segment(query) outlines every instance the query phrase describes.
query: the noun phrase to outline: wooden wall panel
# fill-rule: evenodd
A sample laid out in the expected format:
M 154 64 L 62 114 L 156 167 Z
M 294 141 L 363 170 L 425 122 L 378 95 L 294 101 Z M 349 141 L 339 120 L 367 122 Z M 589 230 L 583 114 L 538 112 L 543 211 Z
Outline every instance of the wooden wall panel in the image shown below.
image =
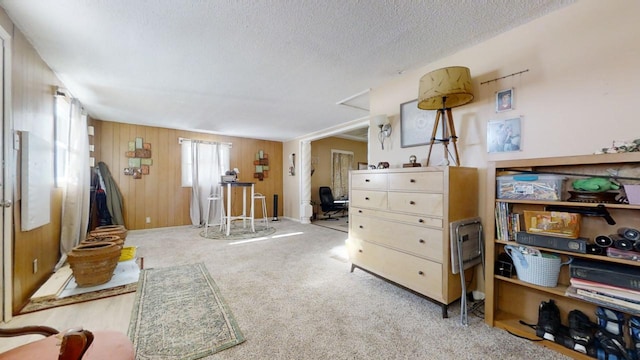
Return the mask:
M 21 223 L 20 154 L 16 151 L 10 150 L 8 164 L 14 165 L 9 171 L 14 174 L 13 215 L 13 271 L 12 312 L 17 313 L 35 291 L 47 280 L 60 256 L 59 246 L 61 209 L 61 189 L 51 187 L 51 222 L 31 231 L 21 232 Z M 13 131 L 29 131 L 44 139 L 53 139 L 54 111 L 54 88 L 61 84 L 23 35 L 16 27 L 12 44 L 12 95 Z M 50 160 L 51 167 L 54 162 L 53 141 L 51 141 Z M 34 272 L 33 260 L 38 262 L 37 271 Z
M 210 134 L 97 120 L 91 120 L 95 125 L 96 162 L 101 161 L 107 164 L 115 181 L 118 185 L 123 197 L 123 209 L 125 216 L 125 226 L 129 229 L 140 229 L 187 225 L 191 224 L 189 212 L 191 188 L 182 188 L 181 183 L 181 148 L 177 141 L 179 137 L 201 140 L 233 143 L 230 153 L 230 168 L 236 167 L 240 170 L 239 181 L 256 182 L 255 191 L 265 194 L 267 201 L 267 209 L 269 217 L 273 217 L 273 194 L 279 194 L 278 216 L 282 216 L 282 177 L 283 171 L 281 142 L 251 139 Z M 133 141 L 137 137 L 142 137 L 144 141 L 151 143 L 151 147 L 153 164 L 150 168 L 150 174 L 138 179 L 123 174 L 123 169 L 128 166 L 128 160 L 125 155 L 129 141 Z M 270 168 L 268 177 L 261 181 L 253 178 L 255 168 L 253 162 L 256 153 L 261 150 L 269 156 Z M 234 214 L 241 212 L 241 203 L 236 201 L 233 205 Z M 234 196 L 242 196 L 241 189 L 234 189 Z M 262 216 L 261 210 L 257 210 L 257 216 Z M 150 223 L 146 223 L 146 217 L 150 217 Z

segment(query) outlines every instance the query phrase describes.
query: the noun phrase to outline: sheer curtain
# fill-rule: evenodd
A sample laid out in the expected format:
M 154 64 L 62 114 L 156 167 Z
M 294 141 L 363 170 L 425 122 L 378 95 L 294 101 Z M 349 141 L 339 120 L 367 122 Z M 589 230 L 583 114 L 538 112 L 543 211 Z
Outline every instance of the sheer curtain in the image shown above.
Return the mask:
M 352 166 L 354 157 L 353 153 L 333 151 L 332 154 L 332 193 L 335 199 L 348 196 L 349 182 L 348 176 L 350 171 L 353 167 Z
M 229 146 L 225 144 L 202 142 L 191 140 L 192 191 L 190 213 L 191 221 L 194 226 L 203 226 L 206 221 L 208 202 L 207 198 L 213 194 L 220 194 L 220 187 L 219 183 L 222 177 L 229 168 Z M 219 207 L 213 206 L 209 212 L 210 222 L 218 222 L 221 216 Z
M 87 115 L 83 113 L 81 105 L 77 99 L 71 99 L 69 129 L 66 134 L 61 134 L 60 140 L 65 141 L 68 145 L 66 153 L 66 165 L 61 184 L 63 192 L 60 246 L 61 258 L 56 266 L 56 269 L 62 266 L 66 260 L 68 252 L 85 237 L 88 225 L 89 213 L 90 174 L 89 157 L 89 148 L 87 126 Z

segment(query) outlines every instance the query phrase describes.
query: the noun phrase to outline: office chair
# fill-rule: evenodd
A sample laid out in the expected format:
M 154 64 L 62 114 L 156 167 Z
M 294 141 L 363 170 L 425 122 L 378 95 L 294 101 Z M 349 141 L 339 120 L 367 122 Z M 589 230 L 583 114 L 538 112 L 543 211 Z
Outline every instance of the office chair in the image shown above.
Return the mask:
M 330 187 L 323 186 L 319 188 L 319 195 L 321 203 L 321 209 L 326 217 L 324 220 L 339 220 L 339 219 L 331 217 L 331 215 L 348 210 L 348 207 L 344 204 L 336 204 Z

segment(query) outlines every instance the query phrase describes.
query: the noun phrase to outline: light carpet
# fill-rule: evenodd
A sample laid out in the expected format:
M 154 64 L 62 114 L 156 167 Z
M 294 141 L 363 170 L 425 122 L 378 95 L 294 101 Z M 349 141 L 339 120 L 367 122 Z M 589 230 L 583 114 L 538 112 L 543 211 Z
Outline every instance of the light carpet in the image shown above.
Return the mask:
M 141 274 L 128 333 L 134 344 L 137 360 L 153 359 L 158 360 L 181 359 L 188 360 L 199 359 L 243 342 L 244 338 L 231 312 L 224 301 L 217 286 L 203 263 L 143 270 Z

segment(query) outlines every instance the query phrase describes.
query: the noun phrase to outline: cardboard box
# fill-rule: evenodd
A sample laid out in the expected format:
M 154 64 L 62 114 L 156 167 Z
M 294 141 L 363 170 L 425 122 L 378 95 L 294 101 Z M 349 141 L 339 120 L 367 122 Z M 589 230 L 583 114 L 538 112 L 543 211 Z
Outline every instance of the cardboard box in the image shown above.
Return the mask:
M 578 238 L 580 229 L 581 215 L 576 213 L 549 211 L 530 211 L 524 210 L 525 230 L 527 233 L 534 234 L 547 235 L 574 239 Z

